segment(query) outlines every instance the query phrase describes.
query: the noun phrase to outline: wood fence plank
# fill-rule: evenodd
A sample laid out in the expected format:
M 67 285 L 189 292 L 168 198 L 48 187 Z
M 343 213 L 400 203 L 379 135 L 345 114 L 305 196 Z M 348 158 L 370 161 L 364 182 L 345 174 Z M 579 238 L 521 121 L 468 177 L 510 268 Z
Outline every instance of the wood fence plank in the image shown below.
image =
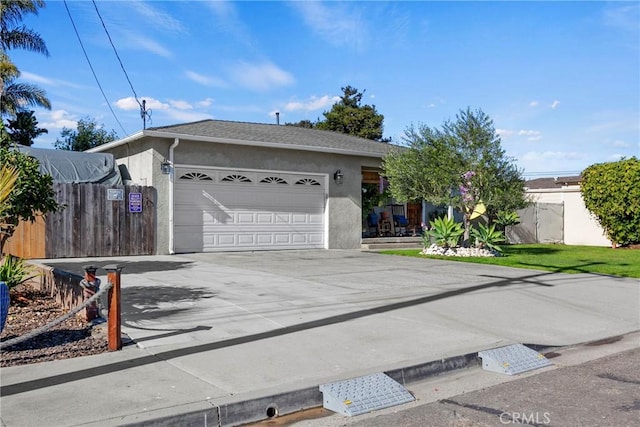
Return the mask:
M 155 253 L 156 211 L 156 190 L 152 187 L 133 186 L 129 187 L 117 187 L 100 184 L 79 184 L 55 183 L 54 188 L 57 202 L 67 207 L 57 212 L 48 214 L 45 220 L 39 217 L 35 224 L 21 223 L 13 238 L 9 240 L 7 251 L 26 258 L 50 258 L 141 255 Z M 142 213 L 129 212 L 128 196 L 132 192 L 142 194 Z M 110 187 L 123 189 L 124 200 L 120 201 L 107 200 L 107 191 Z

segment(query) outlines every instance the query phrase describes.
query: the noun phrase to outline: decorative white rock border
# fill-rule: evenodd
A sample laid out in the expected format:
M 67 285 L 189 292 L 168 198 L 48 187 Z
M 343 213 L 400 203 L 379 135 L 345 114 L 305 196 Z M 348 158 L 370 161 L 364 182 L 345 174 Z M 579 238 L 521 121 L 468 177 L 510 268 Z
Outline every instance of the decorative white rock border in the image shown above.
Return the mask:
M 472 247 L 468 248 L 462 247 L 454 247 L 446 248 L 433 244 L 423 250 L 420 254 L 429 255 L 449 256 L 464 257 L 491 257 L 502 256 L 499 252 L 488 249 Z

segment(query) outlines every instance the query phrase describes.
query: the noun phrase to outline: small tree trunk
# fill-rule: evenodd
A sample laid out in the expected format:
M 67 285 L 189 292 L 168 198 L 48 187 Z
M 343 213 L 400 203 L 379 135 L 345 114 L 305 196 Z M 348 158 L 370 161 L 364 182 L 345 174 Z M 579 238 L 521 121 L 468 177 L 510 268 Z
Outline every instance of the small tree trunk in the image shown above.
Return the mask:
M 463 220 L 464 230 L 462 246 L 465 247 L 469 247 L 470 227 L 471 222 L 470 221 L 470 214 L 465 213 L 463 216 Z

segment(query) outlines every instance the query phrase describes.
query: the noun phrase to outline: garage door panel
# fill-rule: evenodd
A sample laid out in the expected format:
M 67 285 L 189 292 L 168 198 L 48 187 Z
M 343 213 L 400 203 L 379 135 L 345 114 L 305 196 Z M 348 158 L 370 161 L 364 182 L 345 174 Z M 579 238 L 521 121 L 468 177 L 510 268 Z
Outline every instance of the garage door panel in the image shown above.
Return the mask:
M 239 173 L 235 171 L 194 170 L 186 171 L 178 167 L 176 177 L 189 173 L 194 177 L 207 176 L 209 180 L 176 180 L 174 203 L 174 242 L 176 252 L 193 252 L 227 250 L 322 248 L 324 244 L 324 209 L 326 196 L 322 178 L 297 174 L 281 174 Z M 222 177 L 236 176 L 235 181 L 222 181 Z M 269 175 L 268 180 L 261 184 L 259 177 Z

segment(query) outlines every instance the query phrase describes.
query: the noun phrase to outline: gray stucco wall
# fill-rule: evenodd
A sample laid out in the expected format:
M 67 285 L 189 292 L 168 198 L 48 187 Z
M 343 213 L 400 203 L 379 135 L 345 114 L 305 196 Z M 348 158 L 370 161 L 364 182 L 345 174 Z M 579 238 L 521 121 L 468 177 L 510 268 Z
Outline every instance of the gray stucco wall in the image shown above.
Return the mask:
M 360 247 L 362 234 L 361 207 L 361 167 L 380 167 L 380 159 L 376 158 L 283 149 L 181 140 L 174 152 L 174 164 L 178 166 L 199 166 L 324 174 L 328 176 L 328 198 L 326 204 L 327 233 L 325 246 L 329 249 L 352 249 Z M 111 150 L 121 164 L 127 165 L 133 181 L 154 186 L 158 193 L 157 218 L 157 253 L 164 254 L 169 253 L 169 209 L 170 205 L 169 194 L 170 185 L 169 176 L 161 173 L 160 163 L 169 156 L 169 148 L 173 141 L 168 139 L 149 138 L 125 146 L 121 146 Z M 339 168 L 344 176 L 343 184 L 337 184 L 332 177 Z

